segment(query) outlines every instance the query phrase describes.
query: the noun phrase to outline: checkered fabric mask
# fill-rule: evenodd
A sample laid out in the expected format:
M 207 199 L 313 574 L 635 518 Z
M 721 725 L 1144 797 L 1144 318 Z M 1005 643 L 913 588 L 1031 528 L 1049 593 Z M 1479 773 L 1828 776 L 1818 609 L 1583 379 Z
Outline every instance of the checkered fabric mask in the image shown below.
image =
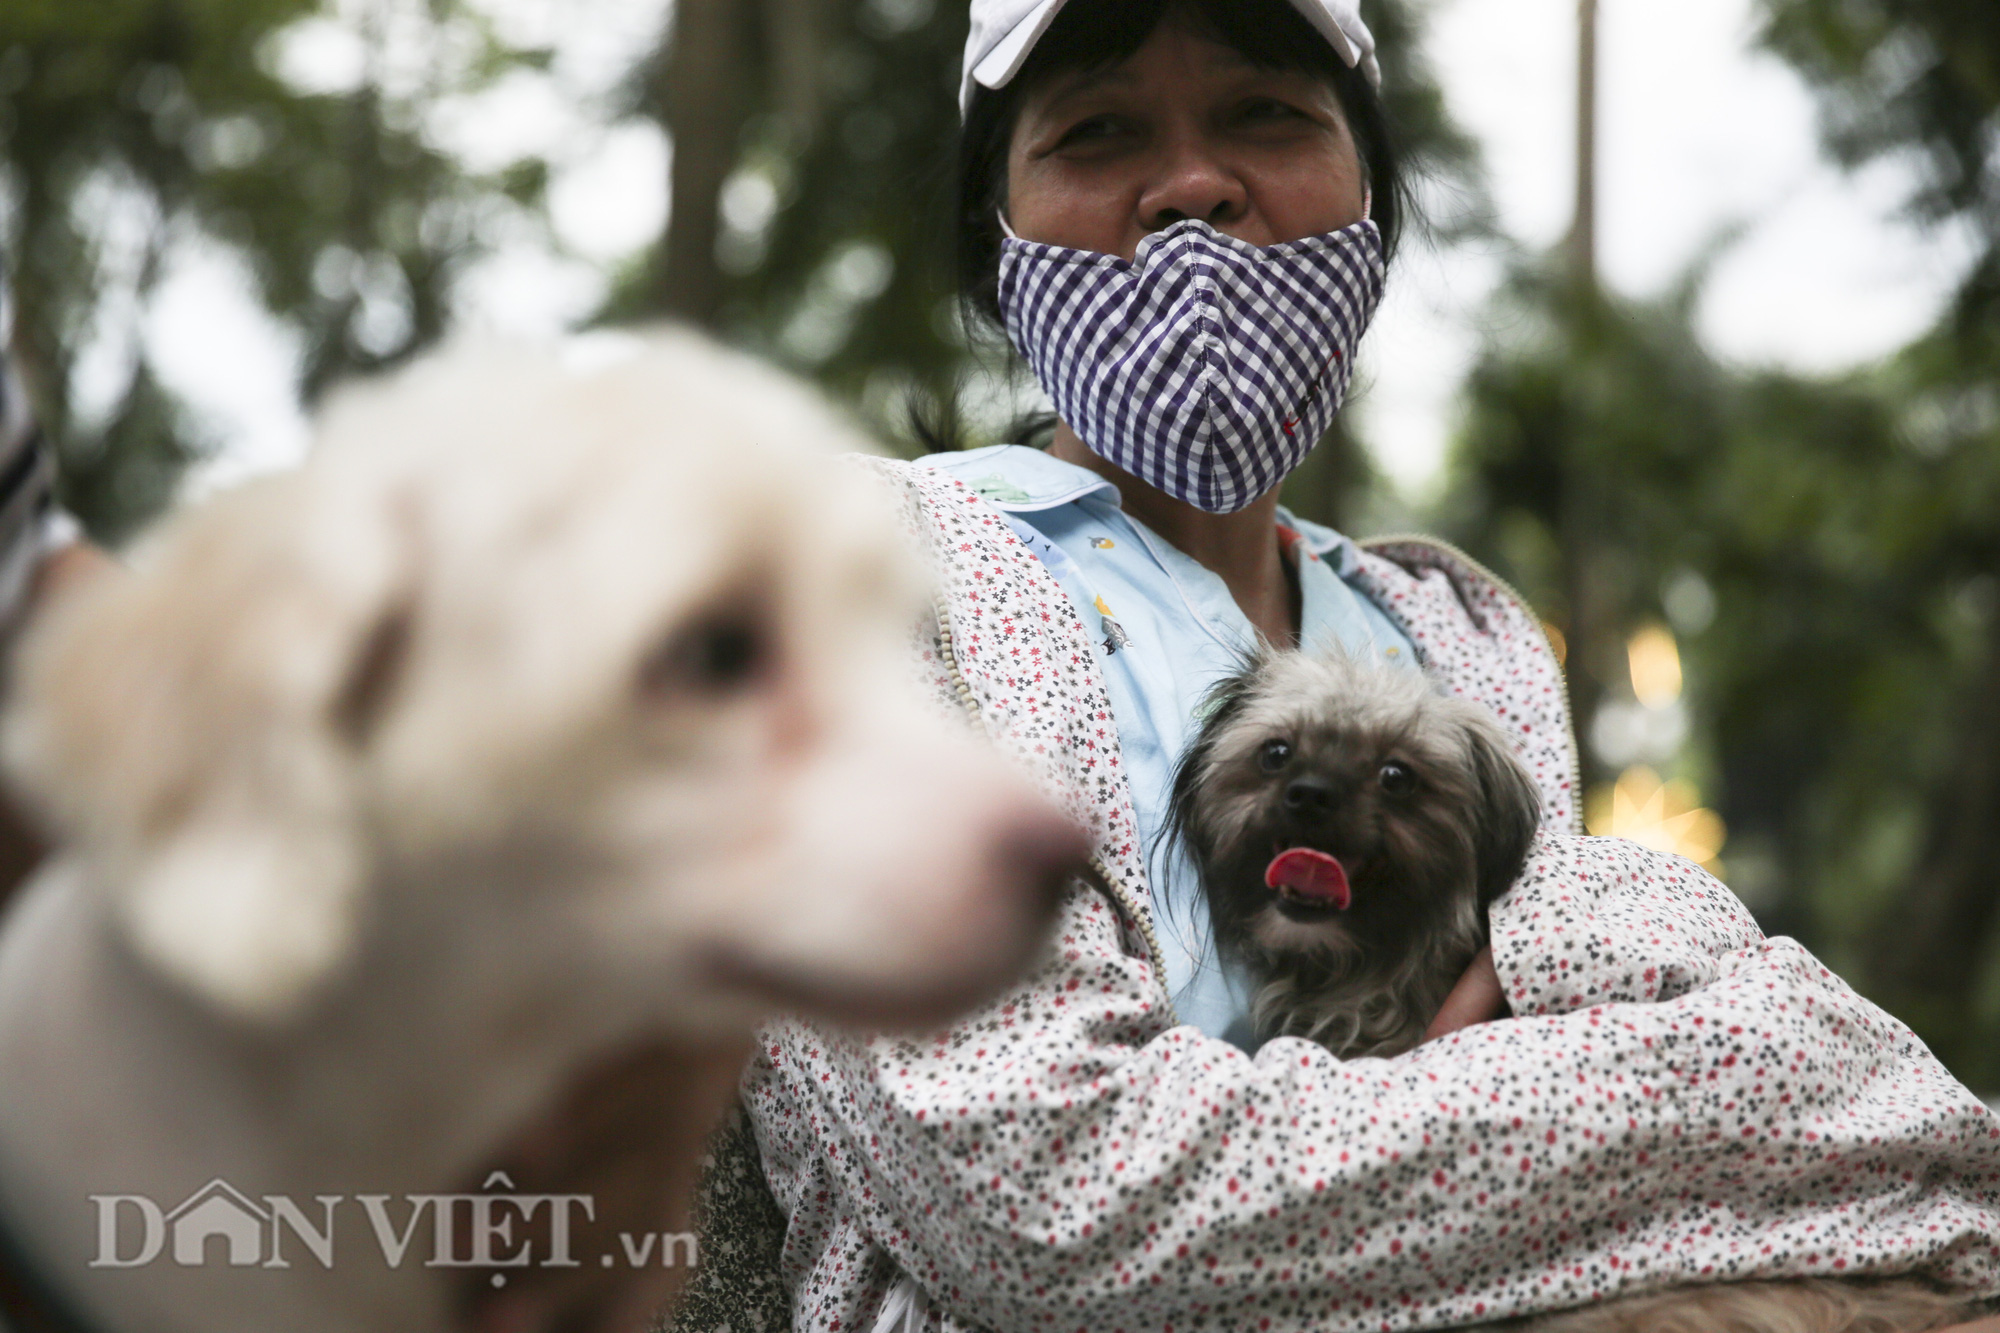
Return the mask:
M 1218 233 L 1205 222 L 1190 218 L 1145 239 L 1133 260 L 1008 238 L 1002 252 L 998 295 L 1009 335 L 1066 422 L 1093 452 L 1177 498 L 1213 514 L 1239 512 L 1279 485 L 1331 426 L 1351 383 L 1353 353 L 1382 299 L 1386 270 L 1381 230 L 1370 220 L 1329 235 L 1264 248 Z

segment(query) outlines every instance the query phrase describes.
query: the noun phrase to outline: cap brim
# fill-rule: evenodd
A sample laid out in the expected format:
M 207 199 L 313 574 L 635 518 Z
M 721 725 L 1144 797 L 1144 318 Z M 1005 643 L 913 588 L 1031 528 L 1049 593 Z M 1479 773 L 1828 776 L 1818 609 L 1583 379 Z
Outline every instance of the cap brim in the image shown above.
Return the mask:
M 961 92 L 961 111 L 969 109 L 975 84 L 990 89 L 1004 88 L 1015 79 L 1067 0 L 1041 0 L 966 75 Z M 1370 42 L 1366 48 L 1344 29 L 1322 0 L 1290 0 L 1294 7 L 1305 17 L 1350 68 L 1362 68 L 1372 82 L 1380 86 L 1380 71 Z
M 1023 17 L 1015 26 L 971 71 L 972 81 L 991 90 L 1005 87 L 1015 78 L 1067 0 L 1044 0 Z
M 1339 24 L 1325 5 L 1316 0 L 1292 0 L 1293 7 L 1305 17 L 1350 68 L 1356 68 L 1360 62 L 1360 54 L 1353 39 Z

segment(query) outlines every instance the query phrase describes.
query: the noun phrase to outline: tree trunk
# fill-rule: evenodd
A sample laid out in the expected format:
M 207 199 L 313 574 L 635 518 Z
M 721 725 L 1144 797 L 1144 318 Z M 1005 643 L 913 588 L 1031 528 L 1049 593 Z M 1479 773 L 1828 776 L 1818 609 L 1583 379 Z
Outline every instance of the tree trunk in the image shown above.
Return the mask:
M 1598 0 L 1579 0 L 1575 216 L 1570 240 L 1571 257 L 1579 287 L 1595 287 L 1597 267 L 1597 192 L 1598 86 Z
M 833 25 L 835 0 L 762 0 L 771 73 L 772 101 L 796 147 L 802 152 L 818 136 L 827 49 Z
M 1602 517 L 1595 467 L 1578 433 L 1591 429 L 1587 411 L 1567 412 L 1562 441 L 1563 473 L 1558 518 L 1566 615 L 1563 631 L 1569 644 L 1566 666 L 1583 783 L 1585 791 L 1616 775 L 1603 770 L 1592 742 L 1594 720 L 1611 675 L 1603 664 L 1612 651 L 1604 637 L 1612 628 L 1597 536 Z M 1568 247 L 1571 270 L 1570 325 L 1572 356 L 1580 366 L 1589 356 L 1600 333 L 1597 258 L 1598 176 L 1598 0 L 1579 0 L 1576 126 L 1575 211 Z
M 661 312 L 702 325 L 714 326 L 724 298 L 724 277 L 716 261 L 721 190 L 735 166 L 760 82 L 757 43 L 758 5 L 741 0 L 677 0 L 675 28 L 670 51 L 656 78 L 655 99 L 673 142 L 672 215 L 653 303 Z

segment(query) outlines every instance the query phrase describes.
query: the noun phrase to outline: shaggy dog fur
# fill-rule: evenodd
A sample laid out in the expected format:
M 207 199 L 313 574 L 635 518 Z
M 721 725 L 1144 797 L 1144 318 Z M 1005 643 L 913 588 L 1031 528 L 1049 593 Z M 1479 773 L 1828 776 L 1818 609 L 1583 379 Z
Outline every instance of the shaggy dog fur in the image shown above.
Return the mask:
M 1169 831 L 1189 848 L 1209 903 L 1217 946 L 1258 982 L 1254 1017 L 1260 1035 L 1307 1037 L 1344 1057 L 1396 1055 L 1416 1046 L 1452 988 L 1487 938 L 1486 908 L 1519 878 L 1539 821 L 1536 790 L 1491 712 L 1472 702 L 1440 695 L 1421 673 L 1363 665 L 1341 654 L 1311 655 L 1266 650 L 1213 692 L 1208 718 L 1176 774 Z M 1594 1308 L 1483 1325 L 1491 1333 L 1922 1333 L 1974 1317 L 1975 1308 L 1917 1282 L 1800 1280 L 1727 1284 L 1619 1300 Z M 1344 912 L 1267 886 L 1265 872 L 1279 854 L 1296 847 L 1329 853 L 1347 868 L 1353 904 Z
M 134 557 L 52 609 L 23 651 L 5 739 L 12 769 L 66 849 L 15 904 L 0 940 L 0 1210 L 49 1278 L 110 1333 L 423 1333 L 452 1328 L 630 1333 L 646 1327 L 680 1272 L 627 1261 L 618 1240 L 683 1229 L 701 1141 L 733 1089 L 754 1026 L 781 1006 L 898 1028 L 938 1023 L 1010 980 L 1039 944 L 1058 886 L 1088 853 L 1084 837 L 989 748 L 914 687 L 910 639 L 931 597 L 882 488 L 832 454 L 866 447 L 838 415 L 796 383 L 686 333 L 596 342 L 584 356 L 530 348 L 473 348 L 340 398 L 304 471 L 251 485 L 173 521 Z M 326 1269 L 288 1237 L 288 1265 L 99 1268 L 96 1195 L 142 1195 L 168 1210 L 218 1177 L 252 1199 L 290 1198 L 317 1228 L 328 1196 L 338 1263 Z M 414 1255 L 386 1266 L 359 1196 L 385 1196 L 398 1234 L 414 1199 L 485 1189 L 596 1195 L 595 1227 L 576 1216 L 572 1268 L 429 1267 L 432 1221 L 409 1220 Z M 494 1254 L 551 1254 L 546 1208 L 495 1220 Z
M 1538 794 L 1491 713 L 1474 703 L 1438 694 L 1420 672 L 1365 666 L 1346 657 L 1266 651 L 1214 691 L 1207 720 L 1176 773 L 1169 829 L 1190 851 L 1209 903 L 1217 948 L 1245 967 L 1258 985 L 1254 1016 L 1260 1036 L 1301 1035 L 1345 1056 L 1398 1054 L 1413 1047 L 1486 938 L 1485 907 L 1518 878 L 1538 823 Z M 1346 866 L 1354 901 L 1345 912 L 1302 901 L 1266 885 L 1266 869 L 1278 854 L 1296 847 L 1330 854 Z

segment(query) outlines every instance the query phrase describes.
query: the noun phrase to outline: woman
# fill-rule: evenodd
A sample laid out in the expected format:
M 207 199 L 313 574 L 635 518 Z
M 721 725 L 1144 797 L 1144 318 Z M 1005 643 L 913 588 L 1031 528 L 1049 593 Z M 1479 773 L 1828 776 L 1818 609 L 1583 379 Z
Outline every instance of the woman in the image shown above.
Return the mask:
M 994 1008 L 926 1041 L 859 1041 L 793 1021 L 772 1028 L 744 1086 L 765 1173 L 785 1218 L 782 1264 L 796 1328 L 1067 1329 L 1442 1327 L 1736 1277 L 1921 1271 L 1970 1292 L 2000 1292 L 2000 1129 L 1906 1032 L 1787 941 L 1766 941 L 1728 892 L 1686 862 L 1575 834 L 1575 760 L 1560 672 L 1527 608 L 1469 560 L 1421 542 L 1366 549 L 1279 511 L 1274 489 L 1336 411 L 1395 236 L 1400 188 L 1373 81 L 1370 37 L 1347 0 L 976 0 L 966 79 L 962 245 L 973 302 L 1012 336 L 1063 417 L 1048 453 L 1009 447 L 886 467 L 945 582 L 929 675 L 1098 833 L 1096 882 L 1071 896 L 1047 965 Z M 1204 957 L 1200 902 L 1182 866 L 1146 854 L 1201 695 L 1258 636 L 1422 664 L 1514 726 L 1545 803 L 1545 832 L 1523 881 L 1492 910 L 1493 958 L 1469 975 L 1425 1046 L 1398 1061 L 1341 1061 L 1290 1038 L 1251 1052 L 1240 993 Z

